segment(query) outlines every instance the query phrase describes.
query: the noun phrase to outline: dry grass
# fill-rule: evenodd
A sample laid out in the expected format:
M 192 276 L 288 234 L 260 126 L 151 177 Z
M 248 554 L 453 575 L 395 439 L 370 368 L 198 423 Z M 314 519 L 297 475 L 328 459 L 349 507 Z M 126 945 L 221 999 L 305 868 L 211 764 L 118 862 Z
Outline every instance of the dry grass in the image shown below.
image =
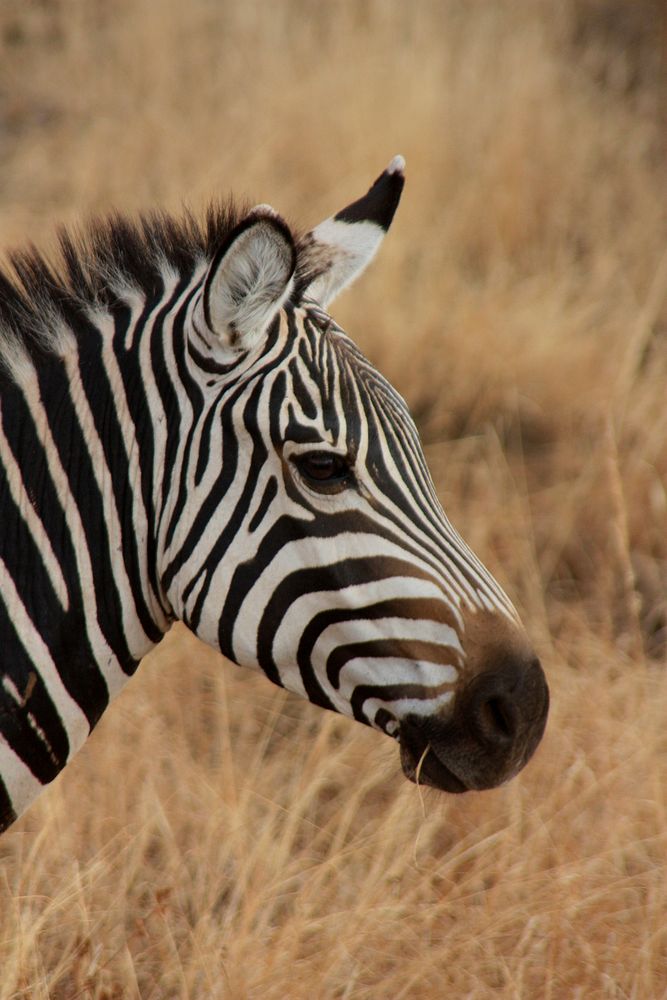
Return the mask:
M 315 222 L 357 194 L 396 151 L 407 156 L 409 179 L 405 200 L 381 259 L 335 314 L 414 405 L 445 506 L 467 538 L 517 598 L 549 672 L 554 704 L 545 741 L 527 771 L 505 789 L 456 798 L 420 793 L 401 779 L 394 748 L 374 733 L 292 699 L 260 678 L 225 665 L 178 628 L 148 660 L 74 763 L 0 844 L 0 999 L 242 998 L 650 998 L 667 996 L 667 406 L 667 212 L 665 206 L 663 5 L 650 0 L 470 2 L 268 3 L 53 0 L 49 5 L 7 0 L 0 11 L 0 212 L 5 243 L 47 239 L 55 222 L 107 207 L 194 204 L 230 189 L 273 204 L 302 223 Z

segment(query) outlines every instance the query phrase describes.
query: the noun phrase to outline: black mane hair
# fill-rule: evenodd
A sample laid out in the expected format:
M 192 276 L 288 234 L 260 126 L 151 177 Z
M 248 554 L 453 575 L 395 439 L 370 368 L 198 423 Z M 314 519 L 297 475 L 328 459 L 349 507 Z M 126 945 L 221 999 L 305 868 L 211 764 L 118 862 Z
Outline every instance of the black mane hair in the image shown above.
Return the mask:
M 8 253 L 9 266 L 0 269 L 0 359 L 20 346 L 32 357 L 47 354 L 54 335 L 49 332 L 60 321 L 73 328 L 91 308 L 113 308 L 125 289 L 136 288 L 149 298 L 160 293 L 165 265 L 172 267 L 183 279 L 189 278 L 198 262 L 212 259 L 217 248 L 250 210 L 249 205 L 238 205 L 231 200 L 210 204 L 201 222 L 188 210 L 178 218 L 162 211 L 141 215 L 135 220 L 118 213 L 97 219 L 77 232 L 63 227 L 58 232 L 58 251 L 52 258 L 33 246 Z M 316 255 L 308 252 L 312 242 L 309 237 L 295 235 L 298 260 L 295 287 L 300 290 L 318 273 Z

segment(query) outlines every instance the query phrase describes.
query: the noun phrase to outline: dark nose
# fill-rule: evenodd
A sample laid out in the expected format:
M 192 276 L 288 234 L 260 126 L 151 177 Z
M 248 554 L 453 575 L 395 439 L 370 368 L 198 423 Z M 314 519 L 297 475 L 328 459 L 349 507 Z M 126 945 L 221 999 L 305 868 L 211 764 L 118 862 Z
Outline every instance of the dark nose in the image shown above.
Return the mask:
M 418 760 L 420 765 L 420 781 L 451 791 L 490 788 L 507 780 L 519 771 L 533 754 L 544 732 L 549 704 L 549 693 L 542 667 L 536 658 L 506 656 L 479 672 L 457 693 L 451 713 L 442 717 L 412 716 L 402 721 L 400 733 L 402 761 L 406 775 L 415 778 Z
M 535 658 L 526 665 L 524 661 L 508 659 L 494 668 L 478 674 L 469 684 L 458 705 L 458 713 L 463 724 L 467 724 L 473 736 L 489 751 L 507 749 L 515 744 L 529 742 L 533 751 L 542 735 L 548 708 L 548 688 L 540 662 Z
M 493 670 L 480 674 L 471 682 L 464 698 L 463 713 L 467 714 L 470 727 L 479 742 L 490 749 L 507 747 L 521 737 L 522 731 L 536 724 L 544 717 L 548 701 L 548 689 L 539 660 L 534 659 L 527 668 L 522 663 L 508 662 Z

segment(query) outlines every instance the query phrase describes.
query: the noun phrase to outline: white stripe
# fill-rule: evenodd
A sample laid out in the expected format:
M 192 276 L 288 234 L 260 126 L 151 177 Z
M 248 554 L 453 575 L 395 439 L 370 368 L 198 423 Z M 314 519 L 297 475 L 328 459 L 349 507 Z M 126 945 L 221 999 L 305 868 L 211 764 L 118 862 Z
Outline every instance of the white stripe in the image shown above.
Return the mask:
M 165 265 L 162 275 L 164 286 L 163 296 L 144 326 L 139 347 L 142 378 L 152 426 L 155 463 L 152 490 L 159 565 L 164 565 L 164 533 L 170 521 L 171 507 L 182 484 L 181 473 L 189 429 L 192 424 L 192 412 L 187 394 L 183 391 L 173 349 L 173 324 L 175 315 L 192 290 L 193 282 L 183 289 L 175 300 L 172 299 L 180 278 L 179 273 Z M 168 421 L 154 374 L 151 346 L 155 324 L 160 313 L 163 353 L 173 391 L 178 397 L 180 428 L 176 454 L 171 469 L 165 469 L 159 457 L 166 454 Z M 169 476 L 175 492 L 164 497 L 165 476 Z
M 158 599 L 151 589 L 147 555 L 148 549 L 147 543 L 149 531 L 148 520 L 141 485 L 141 472 L 139 468 L 139 450 L 137 444 L 135 427 L 128 405 L 125 388 L 115 352 L 113 338 L 113 323 L 107 313 L 96 318 L 103 338 L 102 357 L 113 398 L 119 425 L 128 459 L 128 480 L 131 485 L 132 509 L 131 513 L 132 527 L 135 536 L 139 573 L 139 580 L 133 583 L 141 586 L 145 602 L 158 626 L 166 630 L 168 625 Z M 132 316 L 131 324 L 135 323 L 136 317 Z
M 41 792 L 43 786 L 9 745 L 4 736 L 0 732 L 0 772 L 14 810 L 17 816 L 24 812 L 27 808 Z
M 294 662 L 295 652 L 306 625 L 320 612 L 329 610 L 334 607 L 349 607 L 353 615 L 355 607 L 359 609 L 359 621 L 341 623 L 338 627 L 345 632 L 345 642 L 352 629 L 357 639 L 383 638 L 373 631 L 375 622 L 363 619 L 363 609 L 379 601 L 388 601 L 411 597 L 425 600 L 432 599 L 442 601 L 443 611 L 452 611 L 442 598 L 442 592 L 434 583 L 414 577 L 397 576 L 341 588 L 337 591 L 319 591 L 303 594 L 291 604 L 276 630 L 273 647 L 273 653 L 284 687 L 307 698 L 298 667 Z M 460 645 L 455 632 L 446 625 L 434 626 L 442 637 L 445 629 L 451 645 L 460 650 Z M 321 683 L 327 683 L 318 674 Z M 463 622 L 459 619 L 459 626 L 463 628 Z M 343 712 L 348 715 L 348 705 Z
M 330 538 L 307 538 L 286 543 L 281 549 L 247 594 L 234 624 L 233 641 L 235 652 L 251 652 L 259 611 L 264 609 L 272 596 L 278 582 L 295 572 L 311 567 L 326 567 L 342 561 L 376 557 L 410 562 L 419 570 L 428 576 L 437 578 L 433 570 L 415 557 L 406 553 L 400 546 L 378 535 L 359 532 L 344 532 Z M 225 565 L 216 568 L 207 605 L 210 614 L 216 615 L 210 599 L 225 593 L 230 579 L 230 568 L 225 559 Z M 347 606 L 347 599 L 339 597 L 342 591 L 327 590 L 323 592 L 323 606 L 330 607 Z M 406 584 L 403 596 L 420 596 L 421 578 L 413 579 L 401 572 Z M 377 599 L 381 601 L 386 580 L 378 579 Z M 393 579 L 397 574 L 392 573 L 386 576 Z M 252 553 L 247 553 L 245 558 L 250 558 Z
M 2 420 L 2 408 L 0 400 L 0 453 L 3 465 L 8 481 L 10 494 L 40 554 L 57 598 L 63 610 L 67 611 L 69 607 L 69 596 L 59 563 L 53 551 L 50 540 L 24 486 L 22 474 L 5 435 Z
M 41 401 L 37 380 L 33 377 L 22 386 L 24 396 L 33 418 L 37 432 L 44 446 L 48 471 L 65 518 L 74 551 L 77 567 L 77 576 L 81 591 L 87 635 L 93 650 L 95 661 L 106 682 L 110 700 L 121 689 L 128 679 L 102 632 L 98 621 L 92 564 L 79 511 L 51 434 L 48 418 Z
M 345 704 L 350 704 L 356 687 L 360 684 L 379 687 L 407 685 L 423 687 L 426 695 L 429 689 L 447 684 L 454 688 L 458 677 L 458 672 L 453 665 L 437 664 L 426 661 L 406 659 L 402 657 L 390 657 L 374 658 L 356 658 L 347 662 L 340 675 L 340 685 L 336 692 L 337 696 Z M 430 705 L 429 714 L 433 711 L 433 704 L 441 695 L 422 699 Z M 329 693 L 330 687 L 327 683 L 325 690 Z
M 449 626 L 436 620 L 418 618 L 391 617 L 363 619 L 364 610 L 362 606 L 358 618 L 332 624 L 322 632 L 315 646 L 317 656 L 325 662 L 334 649 L 356 643 L 389 640 L 399 643 L 422 642 L 443 646 L 443 659 L 453 659 L 453 650 L 463 656 L 463 651 L 456 632 Z M 350 613 L 354 615 L 354 604 Z
M 384 701 L 378 698 L 368 698 L 363 705 L 363 713 L 372 724 L 377 711 L 381 708 L 389 712 L 399 720 L 409 715 L 424 717 L 432 717 L 451 702 L 454 696 L 454 690 L 444 692 L 436 697 L 424 699 L 405 698 L 392 701 Z
M 90 459 L 93 474 L 100 494 L 108 538 L 110 564 L 120 599 L 122 622 L 118 623 L 122 628 L 129 649 L 134 659 L 140 659 L 154 644 L 142 628 L 135 604 L 132 587 L 128 578 L 122 552 L 122 532 L 109 470 L 103 446 L 96 429 L 95 422 L 81 381 L 77 354 L 65 358 L 65 366 L 69 382 L 70 396 Z

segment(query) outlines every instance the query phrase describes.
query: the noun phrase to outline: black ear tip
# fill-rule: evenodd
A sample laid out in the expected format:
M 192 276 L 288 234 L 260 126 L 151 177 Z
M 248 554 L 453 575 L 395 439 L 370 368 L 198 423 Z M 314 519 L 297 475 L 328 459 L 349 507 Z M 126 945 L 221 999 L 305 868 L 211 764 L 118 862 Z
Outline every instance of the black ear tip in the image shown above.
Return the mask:
M 401 196 L 405 180 L 404 173 L 405 161 L 402 156 L 396 155 L 370 188 L 366 195 L 345 208 L 334 217 L 336 221 L 340 221 L 348 223 L 365 222 L 370 222 L 387 231 L 392 221 Z

